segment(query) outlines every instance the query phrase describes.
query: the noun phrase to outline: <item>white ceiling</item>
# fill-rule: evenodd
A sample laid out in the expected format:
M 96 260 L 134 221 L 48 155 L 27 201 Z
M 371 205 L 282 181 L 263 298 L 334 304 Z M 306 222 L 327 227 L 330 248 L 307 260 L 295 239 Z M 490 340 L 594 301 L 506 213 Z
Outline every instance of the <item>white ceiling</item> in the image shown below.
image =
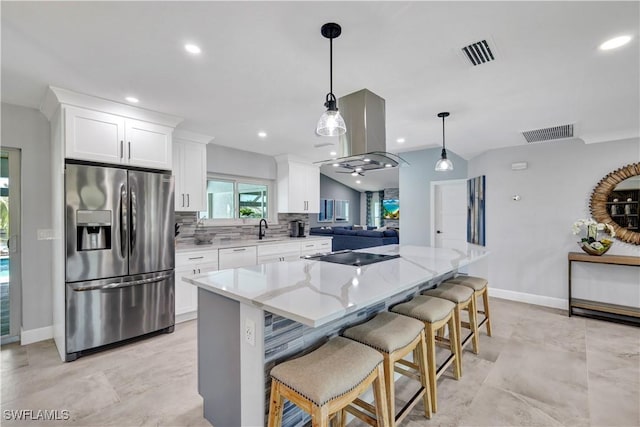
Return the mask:
M 447 148 L 468 159 L 487 150 L 526 144 L 522 131 L 570 123 L 575 124 L 574 135 L 588 143 L 640 136 L 639 2 L 154 2 L 1 2 L 2 36 L 2 102 L 38 108 L 48 84 L 120 102 L 129 94 L 140 98 L 139 106 L 185 118 L 179 128 L 213 136 L 216 144 L 272 155 L 291 153 L 314 161 L 328 159 L 331 147 L 313 148 L 317 144 L 335 140 L 318 137 L 314 132 L 329 85 L 329 42 L 319 34 L 322 23 L 333 21 L 343 26 L 342 35 L 334 41 L 334 92 L 338 98 L 365 87 L 386 99 L 387 151 L 399 152 L 441 145 L 442 130 L 438 112 L 451 111 L 446 126 Z M 461 47 L 486 38 L 493 47 L 496 61 L 473 68 L 462 55 Z M 623 33 L 635 37 L 627 47 L 605 52 L 598 49 L 601 42 Z M 358 189 L 379 189 L 370 181 L 386 171 L 362 177 L 359 187 L 349 175 L 341 176 Z M 187 42 L 198 44 L 204 52 L 196 58 L 182 49 Z M 266 139 L 256 137 L 259 130 L 269 133 Z M 407 140 L 401 145 L 395 142 L 400 136 Z

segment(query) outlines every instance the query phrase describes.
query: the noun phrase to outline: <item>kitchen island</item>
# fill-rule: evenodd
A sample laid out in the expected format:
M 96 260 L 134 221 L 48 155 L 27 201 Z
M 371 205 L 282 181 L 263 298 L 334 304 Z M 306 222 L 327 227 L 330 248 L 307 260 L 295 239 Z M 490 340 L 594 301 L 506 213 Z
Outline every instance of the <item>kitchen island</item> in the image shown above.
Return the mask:
M 361 267 L 307 259 L 225 270 L 184 278 L 188 282 L 198 286 L 198 388 L 204 402 L 204 415 L 215 427 L 234 426 L 259 426 L 265 423 L 270 379 L 268 374 L 274 365 L 316 346 L 353 324 L 360 323 L 392 305 L 399 303 L 453 275 L 457 270 L 487 256 L 489 251 L 471 245 L 464 251 L 460 250 L 400 245 L 386 245 L 357 251 L 401 256 Z M 282 424 L 288 426 L 302 425 L 309 419 L 293 405 L 286 404 Z

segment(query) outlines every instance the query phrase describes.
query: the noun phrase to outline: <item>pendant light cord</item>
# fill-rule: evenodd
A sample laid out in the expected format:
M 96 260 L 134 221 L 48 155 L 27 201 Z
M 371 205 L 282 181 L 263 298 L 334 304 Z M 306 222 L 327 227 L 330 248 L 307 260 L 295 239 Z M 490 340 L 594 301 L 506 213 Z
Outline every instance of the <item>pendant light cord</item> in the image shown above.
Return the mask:
M 332 44 L 333 38 L 330 38 L 330 93 L 333 94 L 332 87 Z
M 442 130 L 443 136 L 443 150 L 445 150 L 445 116 L 442 117 L 443 125 L 443 132 Z

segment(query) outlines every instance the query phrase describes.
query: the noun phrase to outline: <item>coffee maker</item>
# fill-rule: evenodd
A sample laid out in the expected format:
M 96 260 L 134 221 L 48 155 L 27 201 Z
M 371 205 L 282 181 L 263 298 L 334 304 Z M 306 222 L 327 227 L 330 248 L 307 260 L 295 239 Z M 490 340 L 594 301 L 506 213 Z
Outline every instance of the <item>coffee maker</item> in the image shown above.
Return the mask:
M 300 220 L 290 221 L 290 236 L 293 237 L 305 237 L 305 223 Z

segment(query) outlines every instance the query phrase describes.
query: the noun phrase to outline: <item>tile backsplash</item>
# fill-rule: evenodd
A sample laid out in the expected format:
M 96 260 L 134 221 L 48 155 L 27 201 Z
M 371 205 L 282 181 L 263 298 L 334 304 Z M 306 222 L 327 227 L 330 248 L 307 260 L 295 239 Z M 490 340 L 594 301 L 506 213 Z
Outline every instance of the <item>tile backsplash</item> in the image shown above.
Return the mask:
M 199 226 L 212 234 L 214 239 L 231 239 L 236 240 L 253 239 L 257 239 L 258 235 L 258 224 L 252 224 L 249 225 L 209 226 Z M 309 214 L 288 213 L 284 214 L 279 214 L 277 223 L 267 220 L 269 228 L 266 231 L 266 238 L 281 237 L 288 237 L 290 233 L 289 221 L 300 220 L 305 223 L 305 234 L 309 235 Z M 194 234 L 197 223 L 197 212 L 175 212 L 175 221 L 180 227 L 180 233 L 175 240 L 179 243 L 190 244 L 195 243 L 194 238 Z

